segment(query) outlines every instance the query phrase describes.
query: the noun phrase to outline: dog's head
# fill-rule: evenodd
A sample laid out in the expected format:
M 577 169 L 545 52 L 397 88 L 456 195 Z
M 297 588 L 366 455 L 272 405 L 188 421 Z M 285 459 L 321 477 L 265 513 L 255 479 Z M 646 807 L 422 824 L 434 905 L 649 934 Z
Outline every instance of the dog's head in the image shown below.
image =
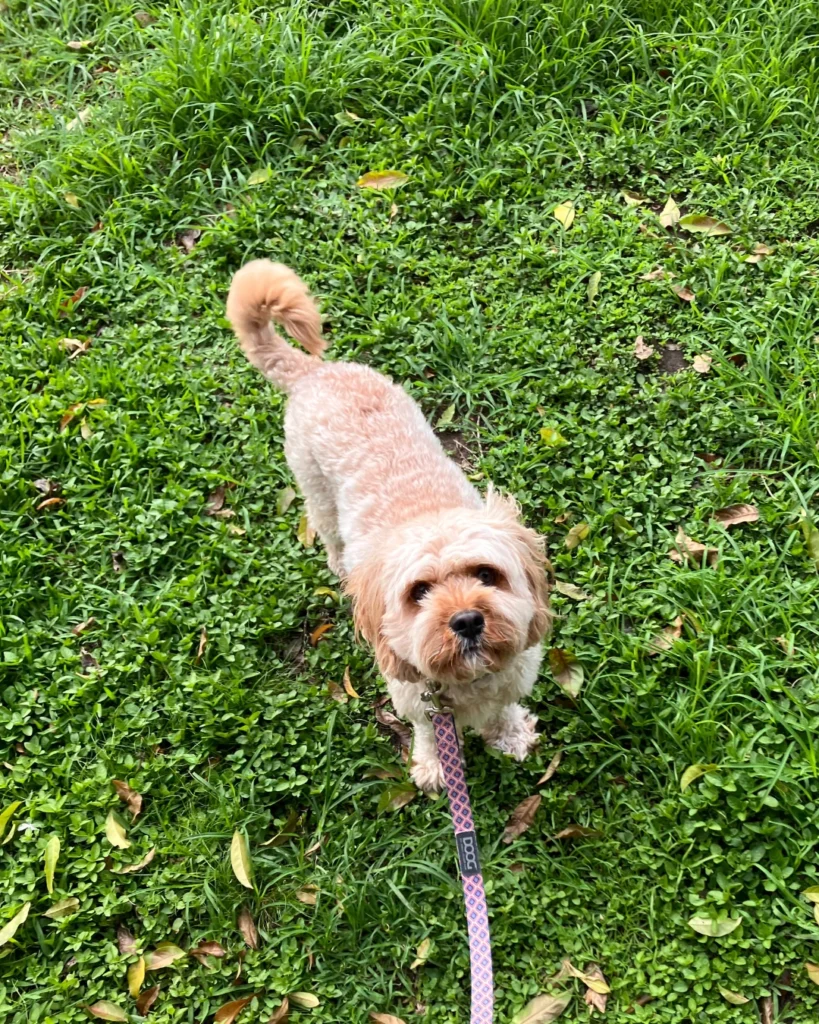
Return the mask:
M 432 680 L 448 684 L 466 683 L 506 666 L 513 657 L 542 640 L 550 624 L 542 538 L 519 522 L 516 502 L 491 492 L 483 509 L 448 509 L 385 532 L 374 553 L 351 573 L 346 589 L 352 596 L 357 630 L 373 645 L 382 674 L 404 681 Z

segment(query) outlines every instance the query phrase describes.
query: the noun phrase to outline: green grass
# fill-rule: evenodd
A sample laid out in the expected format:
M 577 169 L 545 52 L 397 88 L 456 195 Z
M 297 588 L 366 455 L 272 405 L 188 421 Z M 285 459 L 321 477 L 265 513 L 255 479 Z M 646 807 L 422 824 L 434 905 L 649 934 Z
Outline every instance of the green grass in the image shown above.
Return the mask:
M 31 900 L 30 918 L 0 951 L 0 1018 L 9 1024 L 86 1021 L 85 1005 L 111 999 L 138 1020 L 115 937 L 118 923 L 135 933 L 140 952 L 170 939 L 185 949 L 214 938 L 229 954 L 204 966 L 188 957 L 159 972 L 155 1022 L 206 1023 L 224 1002 L 259 992 L 239 1021 L 265 1023 L 286 992 L 315 992 L 322 1004 L 290 1019 L 364 1024 L 371 1010 L 442 1024 L 468 1020 L 468 951 L 445 802 L 418 798 L 398 813 L 376 812 L 388 781 L 366 776 L 374 765 L 406 771 L 372 711 L 382 689 L 368 652 L 355 645 L 348 604 L 320 588 L 337 588 L 320 550 L 298 543 L 301 498 L 279 515 L 276 494 L 292 483 L 282 455 L 282 399 L 244 362 L 222 316 L 229 275 L 249 256 L 269 255 L 295 266 L 321 298 L 334 358 L 363 360 L 401 380 L 435 423 L 448 406 L 472 473 L 518 495 L 528 520 L 546 534 L 556 575 L 593 595 L 581 604 L 555 592 L 555 646 L 575 651 L 586 673 L 579 701 L 568 701 L 545 668 L 532 700 L 544 738 L 538 755 L 518 766 L 467 740 L 470 780 L 491 908 L 500 1023 L 543 990 L 563 959 L 600 963 L 612 986 L 608 1022 L 816 1022 L 819 994 L 802 965 L 819 960 L 819 926 L 800 891 L 819 882 L 819 577 L 808 542 L 819 514 L 818 2 L 457 0 L 205 5 L 184 0 L 150 9 L 151 24 L 120 0 L 10 1 L 0 14 L 0 574 L 0 808 L 18 800 L 17 831 L 0 850 L 0 925 Z M 499 841 L 505 822 L 559 748 L 564 756 L 531 829 L 508 847 Z M 656 215 L 671 194 L 685 212 L 718 216 L 733 232 L 716 238 L 660 228 Z M 678 527 L 721 550 L 716 568 L 677 565 L 667 554 Z M 243 890 L 230 871 L 229 842 L 238 828 L 250 842 L 255 890 Z M 666 344 L 714 358 L 709 374 L 659 371 Z M 410 178 L 394 195 L 358 191 L 361 173 L 394 166 Z M 760 521 L 723 530 L 711 513 L 737 501 L 756 504 Z M 726 938 L 699 937 L 686 923 L 693 915 L 743 918 Z M 145 795 L 145 811 L 133 824 L 110 786 L 121 778 Z M 668 652 L 652 656 L 650 638 L 684 614 L 683 638 Z M 261 949 L 246 951 L 235 920 L 246 904 L 259 924 Z M 53 896 L 47 895 L 42 855 L 51 835 L 62 840 Z M 131 849 L 113 850 L 103 827 L 112 807 L 128 827 Z M 326 692 L 347 668 L 361 699 L 338 704 Z M 205 515 L 208 494 L 226 484 L 231 519 Z M 38 478 L 57 481 L 64 503 L 39 510 Z M 56 921 L 41 916 L 55 900 L 77 897 L 80 912 Z M 576 202 L 576 222 L 564 232 L 551 211 L 566 199 Z M 719 765 L 681 793 L 682 772 L 696 762 Z M 578 981 L 563 1021 L 588 1020 Z M 261 846 L 296 814 L 298 835 L 281 845 Z M 563 546 L 566 531 L 584 521 L 591 532 L 574 551 Z M 154 863 L 134 874 L 112 872 L 156 847 Z M 570 823 L 597 830 L 586 840 L 553 840 Z M 107 404 L 89 407 L 60 432 L 65 410 L 98 397 Z M 60 343 L 66 336 L 93 343 L 73 360 Z M 433 939 L 429 963 L 412 971 L 417 944 Z M 190 255 L 175 240 L 191 227 L 203 231 Z M 644 363 L 633 356 L 638 334 L 658 352 Z M 335 627 L 315 649 L 308 634 L 325 620 Z M 743 261 L 759 242 L 774 252 L 757 265 Z M 673 280 L 641 281 L 657 265 L 677 274 Z M 296 897 L 307 884 L 319 887 L 315 907 Z M 745 994 L 750 1003 L 731 1006 L 719 988 Z M 543 427 L 558 429 L 566 443 L 545 445 Z M 92 615 L 98 624 L 78 638 L 71 629 Z M 681 302 L 670 284 L 689 286 L 695 301 Z M 588 300 L 589 277 L 601 272 L 599 296 Z M 249 175 L 268 166 L 270 180 L 253 187 Z M 629 208 L 624 188 L 649 200 Z

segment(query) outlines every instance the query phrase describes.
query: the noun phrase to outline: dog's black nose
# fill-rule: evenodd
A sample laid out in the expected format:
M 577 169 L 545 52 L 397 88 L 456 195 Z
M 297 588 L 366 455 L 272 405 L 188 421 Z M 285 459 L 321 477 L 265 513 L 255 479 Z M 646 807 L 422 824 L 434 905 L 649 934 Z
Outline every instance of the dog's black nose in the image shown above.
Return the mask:
M 449 625 L 453 632 L 464 639 L 471 640 L 477 639 L 483 631 L 485 622 L 483 614 L 479 611 L 475 610 L 464 610 L 453 615 L 449 621 Z

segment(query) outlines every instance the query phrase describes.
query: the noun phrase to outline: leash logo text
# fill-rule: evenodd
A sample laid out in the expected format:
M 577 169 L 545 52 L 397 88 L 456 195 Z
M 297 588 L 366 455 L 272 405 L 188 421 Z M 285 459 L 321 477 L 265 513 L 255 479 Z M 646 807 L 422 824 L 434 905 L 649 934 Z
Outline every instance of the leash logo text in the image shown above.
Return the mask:
M 474 830 L 455 834 L 461 874 L 465 876 L 480 874 L 480 867 L 477 838 Z

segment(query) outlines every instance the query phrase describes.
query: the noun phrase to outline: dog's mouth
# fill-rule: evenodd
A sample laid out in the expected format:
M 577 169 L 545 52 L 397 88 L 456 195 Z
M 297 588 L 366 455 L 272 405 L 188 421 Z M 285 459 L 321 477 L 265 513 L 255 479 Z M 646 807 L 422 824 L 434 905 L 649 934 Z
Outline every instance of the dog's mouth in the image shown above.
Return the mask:
M 441 681 L 468 685 L 485 676 L 499 671 L 505 667 L 518 651 L 516 632 L 510 624 L 501 619 L 487 616 L 479 627 L 460 624 L 460 628 L 454 628 L 451 620 L 444 625 L 434 643 L 430 644 L 423 658 L 425 674 Z

